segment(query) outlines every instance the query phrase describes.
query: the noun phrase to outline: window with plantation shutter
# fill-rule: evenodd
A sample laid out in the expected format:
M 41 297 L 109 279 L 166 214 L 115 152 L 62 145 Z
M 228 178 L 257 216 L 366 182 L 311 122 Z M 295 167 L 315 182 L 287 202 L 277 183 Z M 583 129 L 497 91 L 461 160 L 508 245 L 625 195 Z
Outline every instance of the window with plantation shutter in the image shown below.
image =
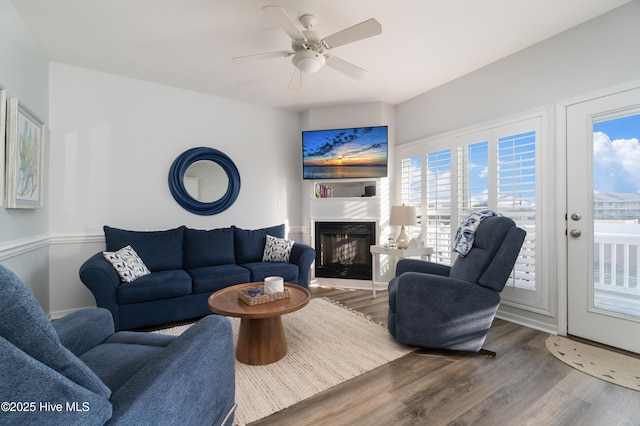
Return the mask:
M 458 223 L 463 222 L 461 221 L 473 211 L 489 208 L 489 177 L 488 162 L 489 156 L 488 152 L 489 144 L 487 141 L 480 142 L 458 147 L 458 183 L 457 187 L 458 191 Z
M 423 229 L 425 237 L 425 244 L 434 249 L 434 257 L 436 262 L 450 264 L 451 260 L 452 237 L 451 232 L 451 203 L 452 165 L 451 161 L 452 149 L 447 149 L 428 153 L 426 157 L 426 182 L 425 205 L 423 223 Z
M 422 169 L 423 163 L 421 155 L 417 155 L 401 159 L 401 198 L 402 204 L 416 207 L 417 215 L 419 225 L 421 222 L 422 194 Z
M 513 219 L 517 225 L 527 231 L 527 237 L 513 272 L 507 284 L 508 287 L 535 290 L 535 250 L 536 216 L 536 130 L 523 133 L 500 137 L 497 142 L 497 209 Z
M 536 282 L 537 259 L 541 256 L 536 237 L 541 226 L 539 175 L 539 161 L 543 116 L 534 116 L 525 119 L 509 122 L 468 133 L 449 135 L 441 140 L 434 139 L 410 148 L 411 155 L 403 156 L 400 149 L 402 175 L 401 184 L 402 202 L 419 208 L 421 220 L 421 235 L 426 245 L 434 248 L 434 261 L 450 265 L 455 259 L 452 250 L 452 242 L 459 223 L 472 212 L 489 208 L 513 219 L 528 234 L 503 294 L 503 299 L 520 306 L 537 308 L 543 307 L 548 299 L 543 293 L 549 284 Z

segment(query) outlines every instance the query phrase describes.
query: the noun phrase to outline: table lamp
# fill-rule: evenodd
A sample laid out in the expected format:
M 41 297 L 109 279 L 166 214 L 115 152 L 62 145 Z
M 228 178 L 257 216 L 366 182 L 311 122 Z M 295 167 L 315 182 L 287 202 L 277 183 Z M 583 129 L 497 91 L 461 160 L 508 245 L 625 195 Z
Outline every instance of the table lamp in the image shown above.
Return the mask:
M 396 240 L 397 249 L 407 249 L 409 246 L 409 239 L 405 230 L 405 226 L 413 226 L 417 225 L 417 215 L 415 206 L 407 206 L 404 205 L 400 206 L 392 206 L 390 214 L 390 226 L 401 226 L 401 230 L 399 235 Z

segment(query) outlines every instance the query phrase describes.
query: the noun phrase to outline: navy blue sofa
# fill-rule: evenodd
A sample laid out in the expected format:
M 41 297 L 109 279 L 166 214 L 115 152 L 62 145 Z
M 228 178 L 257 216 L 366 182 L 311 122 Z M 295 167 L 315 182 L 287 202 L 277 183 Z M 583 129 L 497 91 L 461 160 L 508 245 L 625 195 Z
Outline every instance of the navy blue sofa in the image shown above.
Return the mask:
M 242 229 L 234 226 L 209 230 L 200 230 L 183 227 L 162 231 L 131 231 L 104 226 L 106 251 L 114 252 L 130 244 L 151 273 L 129 282 L 122 282 L 114 267 L 105 258 L 101 252 L 92 256 L 80 268 L 80 278 L 95 296 L 97 306 L 108 309 L 112 314 L 116 330 L 129 330 L 200 317 L 211 314 L 207 303 L 210 295 L 216 291 L 232 285 L 249 282 L 262 282 L 266 276 L 282 276 L 286 282 L 308 287 L 310 267 L 315 258 L 315 250 L 306 244 L 294 243 L 288 262 L 262 262 L 267 235 L 284 238 L 285 229 L 283 225 L 253 230 Z
M 2 425 L 157 425 L 232 425 L 234 416 L 235 402 L 235 377 L 232 330 L 228 318 L 214 315 L 203 318 L 180 336 L 128 331 L 115 333 L 111 314 L 103 308 L 90 308 L 77 311 L 51 323 L 29 289 L 9 270 L 0 265 L 0 396 L 3 403 L 0 419 Z

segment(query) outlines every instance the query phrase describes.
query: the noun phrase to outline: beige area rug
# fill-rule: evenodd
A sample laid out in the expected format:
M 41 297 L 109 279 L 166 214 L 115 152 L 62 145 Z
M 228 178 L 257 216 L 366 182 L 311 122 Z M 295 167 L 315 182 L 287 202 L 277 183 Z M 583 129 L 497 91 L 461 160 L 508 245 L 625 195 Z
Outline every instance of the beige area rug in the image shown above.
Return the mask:
M 236 402 L 238 406 L 235 417 L 235 424 L 244 425 L 267 416 L 407 354 L 414 350 L 395 342 L 386 328 L 368 319 L 362 314 L 339 305 L 327 299 L 312 299 L 308 305 L 301 310 L 282 316 L 289 352 L 281 361 L 263 366 L 251 366 L 236 362 Z M 165 334 L 181 335 L 189 325 L 158 331 Z M 235 344 L 237 340 L 240 321 L 236 318 L 231 318 Z
M 572 340 L 562 336 L 551 335 L 545 342 L 547 349 L 556 357 L 567 364 L 585 373 L 598 378 L 633 390 L 640 391 L 640 359 L 632 357 Z

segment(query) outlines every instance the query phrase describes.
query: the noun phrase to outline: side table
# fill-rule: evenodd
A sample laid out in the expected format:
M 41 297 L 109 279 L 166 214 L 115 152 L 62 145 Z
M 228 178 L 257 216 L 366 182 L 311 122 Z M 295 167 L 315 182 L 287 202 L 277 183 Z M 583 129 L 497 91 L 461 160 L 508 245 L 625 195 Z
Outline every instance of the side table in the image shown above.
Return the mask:
M 397 264 L 397 259 L 413 257 L 420 257 L 426 260 L 431 260 L 431 256 L 433 253 L 433 247 L 425 247 L 409 249 L 402 249 L 386 247 L 381 245 L 370 245 L 370 251 L 373 256 L 372 269 L 372 286 L 373 298 L 376 298 L 376 284 L 385 284 L 386 282 L 378 280 L 380 255 L 387 255 L 394 259 L 393 265 Z

